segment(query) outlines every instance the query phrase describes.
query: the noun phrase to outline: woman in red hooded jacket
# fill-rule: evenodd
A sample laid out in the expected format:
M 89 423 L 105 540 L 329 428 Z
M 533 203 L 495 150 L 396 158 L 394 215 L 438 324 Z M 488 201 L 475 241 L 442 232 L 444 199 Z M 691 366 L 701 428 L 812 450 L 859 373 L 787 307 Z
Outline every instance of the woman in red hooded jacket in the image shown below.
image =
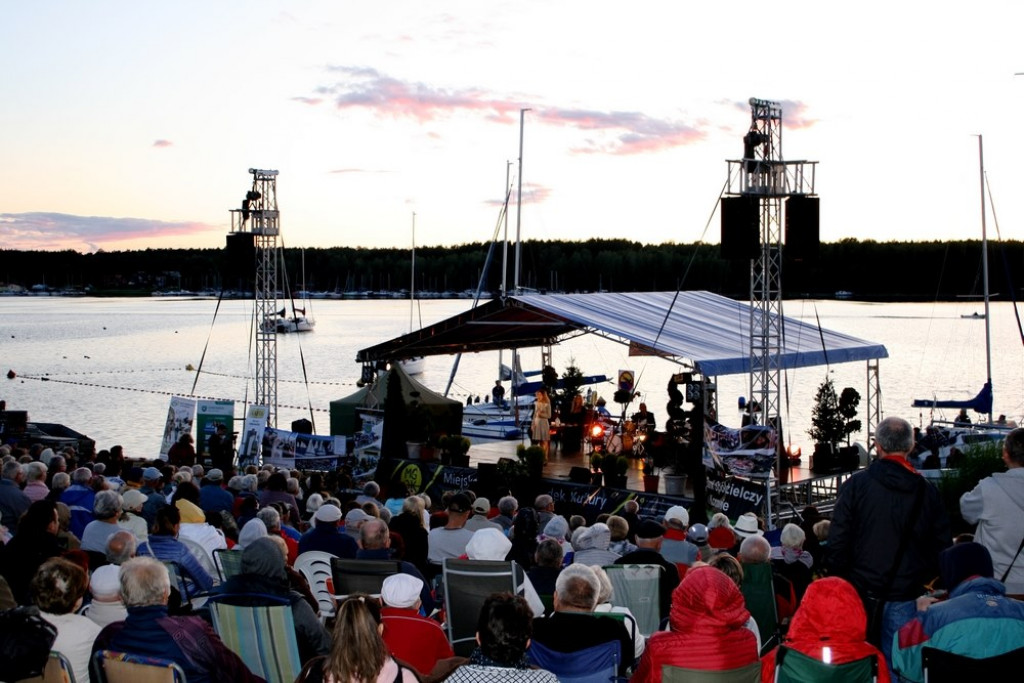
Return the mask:
M 660 683 L 663 665 L 702 670 L 729 670 L 752 664 L 758 660 L 757 638 L 752 631 L 744 627 L 750 617 L 742 595 L 734 582 L 722 572 L 712 567 L 693 567 L 673 592 L 669 621 L 671 630 L 651 634 L 639 666 L 631 679 L 631 683 Z
M 837 577 L 829 577 L 812 581 L 791 621 L 784 646 L 820 661 L 824 661 L 823 648 L 829 648 L 831 664 L 842 664 L 873 655 L 878 659 L 878 683 L 889 683 L 890 678 L 882 653 L 866 641 L 867 616 L 861 600 L 853 586 L 845 580 Z M 777 647 L 762 658 L 762 683 L 774 682 Z

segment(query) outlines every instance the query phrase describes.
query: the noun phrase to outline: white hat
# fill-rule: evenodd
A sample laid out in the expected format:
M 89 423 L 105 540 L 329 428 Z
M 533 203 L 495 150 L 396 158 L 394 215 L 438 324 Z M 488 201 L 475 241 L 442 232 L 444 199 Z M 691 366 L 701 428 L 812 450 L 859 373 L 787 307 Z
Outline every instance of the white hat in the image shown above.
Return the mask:
M 375 518 L 359 508 L 354 508 L 345 514 L 345 522 L 346 526 L 355 525 Z
M 473 502 L 472 509 L 475 513 L 485 515 L 489 512 L 491 507 L 490 502 L 486 497 L 479 497 Z
M 120 588 L 120 566 L 116 565 L 105 565 L 96 569 L 93 573 L 90 579 L 90 590 L 94 598 L 101 599 L 119 598 Z
M 342 513 L 339 507 L 332 504 L 325 504 L 318 508 L 314 516 L 315 520 L 319 522 L 331 523 L 335 523 L 342 518 Z
M 122 496 L 123 506 L 125 510 L 134 511 L 141 509 L 148 497 L 147 495 L 136 489 L 130 489 L 123 493 Z
M 507 538 L 501 530 L 493 528 L 484 528 L 475 532 L 466 546 L 466 552 L 469 559 L 480 560 L 504 560 L 512 546 L 512 542 Z
M 763 535 L 764 532 L 759 528 L 757 516 L 752 512 L 745 512 L 737 520 L 733 528 L 734 532 L 740 537 L 745 538 L 756 535 Z
M 420 594 L 424 585 L 422 580 L 409 574 L 399 573 L 387 577 L 383 582 L 381 592 L 381 598 L 386 605 L 399 608 L 412 608 L 420 599 Z
M 683 529 L 689 525 L 689 517 L 688 512 L 684 507 L 676 505 L 669 508 L 666 512 L 664 518 L 665 522 L 667 523 L 673 520 L 677 521 Z

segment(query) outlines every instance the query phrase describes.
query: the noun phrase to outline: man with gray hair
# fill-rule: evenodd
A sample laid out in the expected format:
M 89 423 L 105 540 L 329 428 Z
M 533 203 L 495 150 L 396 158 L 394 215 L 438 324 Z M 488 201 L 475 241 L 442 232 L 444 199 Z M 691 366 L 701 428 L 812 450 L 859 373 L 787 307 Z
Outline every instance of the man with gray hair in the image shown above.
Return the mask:
M 355 502 L 361 506 L 368 502 L 373 503 L 378 509 L 381 507 L 381 503 L 378 498 L 380 491 L 380 486 L 376 482 L 371 480 L 363 486 L 363 493 L 356 497 Z
M 556 580 L 555 591 L 553 599 L 554 613 L 549 616 L 535 618 L 533 624 L 533 640 L 552 650 L 563 653 L 571 653 L 612 641 L 620 642 L 620 675 L 624 675 L 633 663 L 635 655 L 634 643 L 625 625 L 616 619 L 593 614 L 601 588 L 599 579 L 591 567 L 574 563 L 563 569 Z
M 61 494 L 60 502 L 66 503 L 71 511 L 70 532 L 80 539 L 87 524 L 93 520 L 93 508 L 95 497 L 95 493 L 91 486 L 91 482 L 93 475 L 92 471 L 85 467 L 81 467 L 74 470 L 71 475 L 71 486 Z
M 0 524 L 6 527 L 12 534 L 16 532 L 19 519 L 33 502 L 21 490 L 20 485 L 24 477 L 22 466 L 15 459 L 4 463 L 0 475 Z
M 492 521 L 500 525 L 506 534 L 512 528 L 515 516 L 519 506 L 516 498 L 511 495 L 500 497 L 497 505 L 499 513 Z
M 207 622 L 197 616 L 169 617 L 167 604 L 170 593 L 170 581 L 167 569 L 160 561 L 146 557 L 138 557 L 125 562 L 120 571 L 120 593 L 129 614 L 124 621 L 112 623 L 105 627 L 96 638 L 91 651 L 111 650 L 171 660 L 181 666 L 189 683 L 263 683 L 263 679 L 254 675 L 236 654 L 227 648 Z
M 106 547 L 109 536 L 121 529 L 117 522 L 121 514 L 123 505 L 120 494 L 115 491 L 105 490 L 96 494 L 94 501 L 93 512 L 94 520 L 88 523 L 81 537 L 81 547 L 82 551 L 104 554 Z
M 298 542 L 283 531 L 282 524 L 282 519 L 279 511 L 274 506 L 270 505 L 260 509 L 256 516 L 266 525 L 269 536 L 279 536 L 284 540 L 288 550 L 287 564 L 290 566 L 294 564 L 295 560 L 298 556 Z
M 358 541 L 359 549 L 356 554 L 356 560 L 392 560 L 390 532 L 388 526 L 382 520 L 375 518 L 363 523 L 360 528 Z M 400 573 L 407 574 L 421 581 L 420 599 L 425 614 L 430 615 L 433 611 L 435 604 L 429 585 L 420 571 L 412 564 L 406 561 L 400 561 Z
M 112 565 L 121 565 L 137 555 L 138 543 L 133 533 L 124 529 L 120 529 L 109 536 L 106 542 L 105 549 L 105 554 L 107 562 Z
M 915 615 L 915 602 L 925 583 L 939 574 L 939 552 L 952 544 L 950 524 L 937 488 L 927 483 L 906 459 L 914 446 L 913 430 L 908 421 L 890 416 L 879 423 L 875 432 L 877 457 L 866 470 L 855 473 L 841 486 L 833 512 L 828 542 L 828 563 L 832 574 L 850 580 L 864 601 L 869 618 L 868 639 L 881 649 L 891 672 L 891 649 L 895 632 Z

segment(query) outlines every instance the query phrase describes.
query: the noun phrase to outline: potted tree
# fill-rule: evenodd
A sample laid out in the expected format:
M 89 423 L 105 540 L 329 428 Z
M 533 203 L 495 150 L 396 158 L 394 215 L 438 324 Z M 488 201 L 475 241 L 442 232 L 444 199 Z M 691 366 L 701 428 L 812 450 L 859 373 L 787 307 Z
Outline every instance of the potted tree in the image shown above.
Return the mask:
M 544 449 L 540 446 L 533 445 L 526 447 L 521 446 L 517 450 L 517 454 L 519 458 L 525 465 L 526 471 L 531 478 L 538 480 L 542 477 L 545 460 L 545 454 Z
M 812 428 L 808 430 L 808 435 L 816 442 L 811 469 L 815 471 L 827 471 L 848 463 L 851 450 L 855 458 L 856 448 L 850 445 L 850 436 L 861 429 L 861 421 L 855 418 L 861 395 L 854 389 L 849 387 L 842 390 L 841 394 L 837 394 L 832 378 L 826 378 L 819 387 L 812 412 Z M 846 446 L 841 450 L 839 445 L 845 438 Z
M 439 438 L 438 445 L 441 451 L 441 459 L 443 464 L 464 467 L 469 467 L 469 461 L 468 451 L 471 445 L 470 439 L 461 435 L 445 435 Z
M 619 455 L 620 456 L 607 455 L 604 460 L 605 480 L 605 485 L 620 488 L 625 488 L 628 477 L 629 460 L 625 456 Z
M 658 474 L 654 458 L 649 452 L 645 452 L 642 466 L 644 491 L 650 493 L 658 493 L 660 482 L 660 475 Z
M 601 486 L 603 482 L 603 472 L 605 457 L 602 453 L 595 451 L 591 456 L 590 463 L 592 474 L 592 484 L 596 486 Z

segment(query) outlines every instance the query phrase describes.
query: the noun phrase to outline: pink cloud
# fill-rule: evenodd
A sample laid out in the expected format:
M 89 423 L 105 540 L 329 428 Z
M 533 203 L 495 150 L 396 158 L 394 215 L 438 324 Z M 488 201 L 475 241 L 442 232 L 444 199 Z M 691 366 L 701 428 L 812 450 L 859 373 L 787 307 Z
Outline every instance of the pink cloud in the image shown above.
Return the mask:
M 153 142 L 153 147 L 160 148 L 164 148 L 173 146 L 173 142 L 163 139 L 159 139 Z
M 162 237 L 203 234 L 224 228 L 197 222 L 168 222 L 144 219 L 70 215 L 57 213 L 34 212 L 15 214 L 0 214 L 0 237 L 9 249 L 66 249 L 72 244 L 85 243 L 96 249 L 107 243 L 116 243 L 141 238 L 152 239 Z
M 294 98 L 309 103 L 322 99 L 331 102 L 336 109 L 364 109 L 395 118 L 410 118 L 421 123 L 456 114 L 475 114 L 495 122 L 506 124 L 518 120 L 519 111 L 525 104 L 519 99 L 505 98 L 478 88 L 454 89 L 439 88 L 425 83 L 402 81 L 367 67 L 335 66 L 328 70 L 339 78 L 334 83 L 316 88 L 317 97 Z M 641 112 L 603 111 L 557 107 L 537 107 L 533 114 L 543 123 L 593 133 L 591 137 L 571 149 L 574 153 L 623 155 L 653 152 L 689 144 L 702 139 L 706 134 L 694 125 L 679 121 L 655 118 Z
M 551 196 L 552 192 L 550 188 L 545 186 L 529 183 L 524 183 L 523 190 L 522 203 L 528 205 L 536 205 L 541 204 Z M 504 204 L 504 198 L 484 201 L 485 205 L 499 207 Z M 516 188 L 513 188 L 508 200 L 511 208 L 517 202 L 516 193 Z

